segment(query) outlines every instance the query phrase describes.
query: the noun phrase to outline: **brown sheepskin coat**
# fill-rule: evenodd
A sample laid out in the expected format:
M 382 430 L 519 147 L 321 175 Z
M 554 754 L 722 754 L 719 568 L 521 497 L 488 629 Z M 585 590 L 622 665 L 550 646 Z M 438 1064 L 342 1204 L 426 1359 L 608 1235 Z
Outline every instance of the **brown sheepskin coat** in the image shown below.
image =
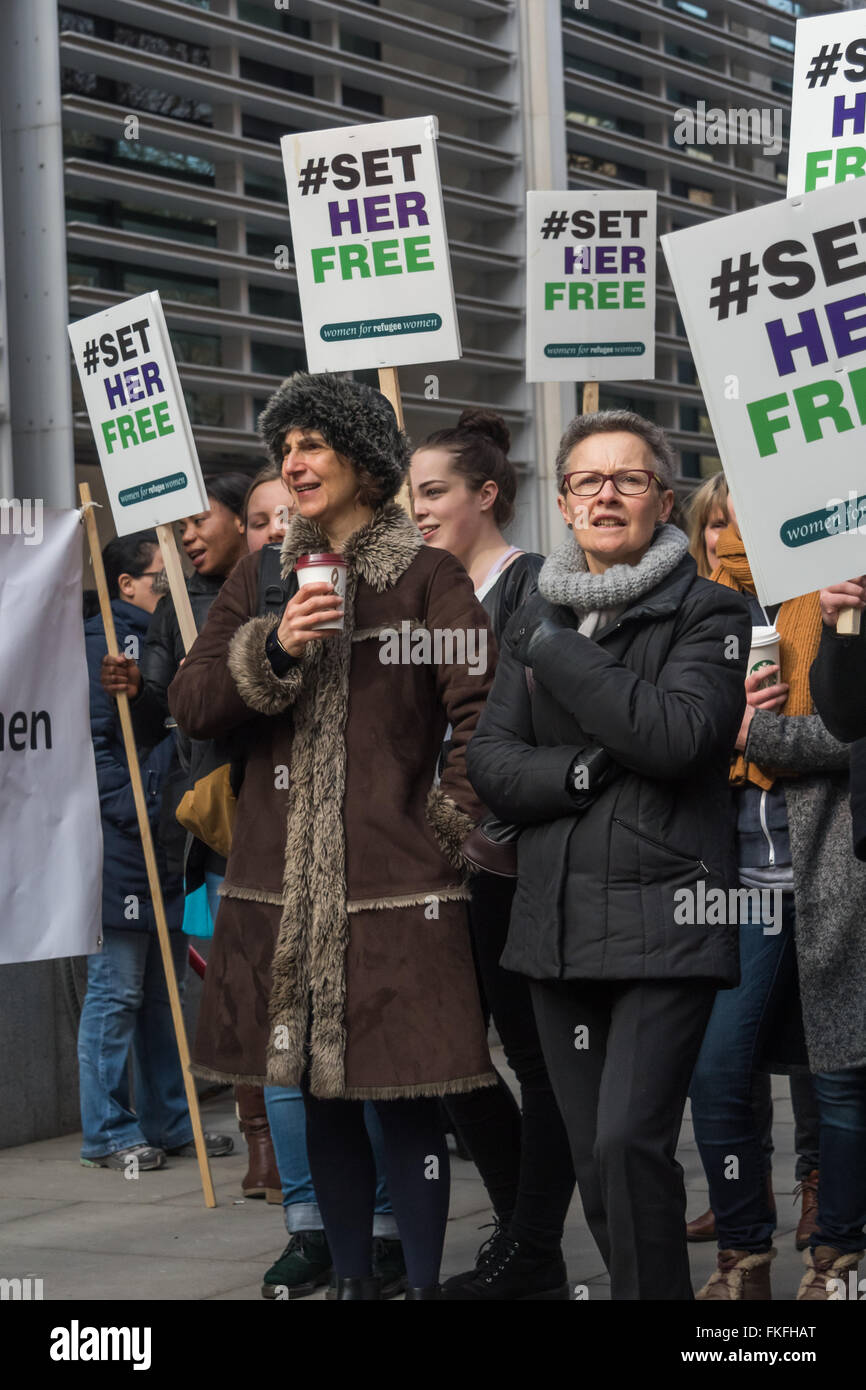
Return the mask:
M 256 615 L 259 554 L 242 559 L 222 588 L 203 629 L 169 691 L 169 704 L 181 728 L 195 738 L 222 738 L 243 729 L 248 752 L 193 1054 L 195 1073 L 235 1083 L 297 1085 L 309 1059 L 310 1090 L 322 1098 L 380 1099 L 461 1092 L 494 1083 L 470 948 L 462 841 L 483 810 L 465 776 L 465 751 L 492 681 L 496 647 L 465 570 L 448 552 L 426 548 L 415 525 L 398 505 L 389 502 L 345 543 L 348 572 L 344 632 L 307 648 L 301 661 L 283 680 L 276 677 L 265 654 L 265 640 L 278 619 Z M 487 643 L 487 673 L 477 675 L 468 664 L 385 664 L 382 633 L 406 622 L 414 629 L 484 630 Z M 285 575 L 300 554 L 330 549 L 315 523 L 294 518 L 281 549 Z M 439 787 L 432 782 L 447 723 L 453 728 L 450 758 Z

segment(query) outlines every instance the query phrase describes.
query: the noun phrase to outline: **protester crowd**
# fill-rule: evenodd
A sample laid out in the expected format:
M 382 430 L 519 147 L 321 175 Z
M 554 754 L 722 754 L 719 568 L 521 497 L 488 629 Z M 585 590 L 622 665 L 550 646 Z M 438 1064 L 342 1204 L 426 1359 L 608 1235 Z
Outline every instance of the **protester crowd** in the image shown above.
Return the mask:
M 272 396 L 258 424 L 270 462 L 259 474 L 206 477 L 209 510 L 180 526 L 198 638 L 187 654 L 154 532 L 111 541 L 104 556 L 122 657 L 109 658 L 99 615 L 86 619 L 92 719 L 105 839 L 102 955 L 92 957 L 80 1031 L 82 1161 L 91 1166 L 155 1168 L 194 1149 L 113 694 L 129 698 L 179 981 L 192 935 L 208 954 L 192 1063 L 195 1075 L 233 1086 L 251 1161 L 243 1192 L 282 1202 L 289 1243 L 262 1277 L 265 1298 L 300 1298 L 328 1283 L 335 1299 L 564 1300 L 571 1296 L 561 1241 L 575 1187 L 617 1300 L 769 1300 L 774 1249 L 771 1072 L 791 1076 L 805 1269 L 798 1299 L 830 1299 L 866 1250 L 866 741 L 866 637 L 837 637 L 838 613 L 866 606 L 866 579 L 762 609 L 724 477 L 712 477 L 690 499 L 689 535 L 674 523 L 674 454 L 661 428 L 629 411 L 579 415 L 565 430 L 555 462 L 563 540 L 546 559 L 508 541 L 518 483 L 502 418 L 476 409 L 411 449 L 385 396 L 350 379 L 297 373 Z M 439 1284 L 449 1205 L 449 1127 L 479 1169 L 495 1220 L 472 1268 Z M 675 1152 L 688 1097 L 711 1207 L 687 1224 L 685 1185 Z M 449 635 L 428 660 L 383 661 L 383 643 L 393 633 Z M 687 1240 L 717 1239 L 717 1271 L 693 1294 Z M 491 1062 L 487 1037 L 492 1021 L 518 1085 L 518 1098 Z M 756 628 L 772 656 L 749 674 Z M 207 1134 L 209 1155 L 231 1151 L 230 1137 Z M 304 581 L 311 559 L 329 580 Z

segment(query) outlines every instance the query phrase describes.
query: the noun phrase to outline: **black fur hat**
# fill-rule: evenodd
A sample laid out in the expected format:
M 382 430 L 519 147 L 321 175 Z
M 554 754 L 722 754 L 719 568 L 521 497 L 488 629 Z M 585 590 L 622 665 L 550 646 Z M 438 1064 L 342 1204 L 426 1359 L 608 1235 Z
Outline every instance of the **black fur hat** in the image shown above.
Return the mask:
M 292 428 L 318 429 L 332 449 L 368 471 L 381 486 L 380 505 L 391 500 L 399 490 L 409 464 L 409 445 L 405 434 L 400 430 L 391 403 L 378 391 L 352 379 L 327 373 L 313 374 L 298 372 L 283 382 L 270 398 L 258 421 L 258 431 L 276 465 L 281 466 L 285 433 Z

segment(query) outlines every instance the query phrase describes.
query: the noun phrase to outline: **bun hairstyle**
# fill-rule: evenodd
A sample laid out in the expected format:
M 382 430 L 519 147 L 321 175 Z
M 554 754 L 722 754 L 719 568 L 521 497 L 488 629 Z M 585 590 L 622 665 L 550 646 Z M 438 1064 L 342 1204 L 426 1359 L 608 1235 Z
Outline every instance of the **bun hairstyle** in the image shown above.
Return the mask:
M 453 468 L 465 481 L 470 491 L 478 492 L 486 481 L 497 483 L 498 493 L 492 508 L 493 518 L 499 527 L 506 526 L 513 516 L 517 485 L 516 471 L 508 458 L 511 436 L 505 420 L 496 411 L 480 408 L 469 408 L 462 412 L 455 427 L 438 431 L 428 437 L 418 448 L 444 448 L 451 454 Z

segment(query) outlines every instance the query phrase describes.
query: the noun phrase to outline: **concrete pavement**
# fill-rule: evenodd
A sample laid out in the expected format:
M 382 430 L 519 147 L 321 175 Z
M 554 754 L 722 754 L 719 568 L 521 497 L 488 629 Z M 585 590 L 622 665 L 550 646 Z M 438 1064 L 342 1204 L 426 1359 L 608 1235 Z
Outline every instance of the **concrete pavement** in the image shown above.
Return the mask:
M 211 1211 L 204 1208 L 195 1159 L 171 1159 L 167 1168 L 128 1181 L 120 1172 L 80 1167 L 78 1134 L 0 1151 L 0 1278 L 41 1278 L 44 1300 L 260 1300 L 261 1275 L 282 1250 L 287 1240 L 280 1207 L 240 1198 L 240 1182 L 246 1169 L 245 1149 L 237 1125 L 230 1091 L 203 1106 L 204 1128 L 234 1134 L 235 1154 L 210 1164 L 219 1206 Z M 794 1299 L 802 1272 L 802 1256 L 793 1249 L 798 1208 L 793 1205 L 793 1120 L 786 1078 L 773 1079 L 775 1107 L 775 1186 L 779 1219 L 772 1279 L 776 1300 Z M 452 1155 L 452 1196 L 442 1278 L 472 1266 L 479 1243 L 490 1233 L 478 1229 L 492 1218 L 486 1194 L 474 1166 Z M 608 1280 L 575 1198 L 566 1231 L 565 1251 L 571 1284 L 586 1284 L 590 1301 L 609 1299 Z M 687 1115 L 679 1150 L 688 1188 L 690 1218 L 707 1207 L 706 1185 Z M 696 1289 L 715 1267 L 715 1244 L 690 1246 Z M 499 1049 L 494 1050 L 496 1064 L 507 1072 Z

